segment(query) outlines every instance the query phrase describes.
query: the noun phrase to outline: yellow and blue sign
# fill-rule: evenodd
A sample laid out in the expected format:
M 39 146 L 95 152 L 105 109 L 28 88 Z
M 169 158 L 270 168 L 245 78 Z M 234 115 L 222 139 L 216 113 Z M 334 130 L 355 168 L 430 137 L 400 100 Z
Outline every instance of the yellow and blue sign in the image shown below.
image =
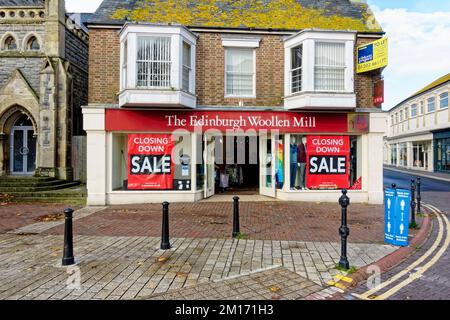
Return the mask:
M 388 65 L 388 38 L 384 37 L 371 43 L 360 46 L 357 49 L 357 73 L 361 73 L 366 72 L 384 67 Z
M 411 199 L 411 193 L 409 190 L 397 189 L 386 189 L 385 194 L 385 242 L 397 246 L 408 246 L 409 223 Z

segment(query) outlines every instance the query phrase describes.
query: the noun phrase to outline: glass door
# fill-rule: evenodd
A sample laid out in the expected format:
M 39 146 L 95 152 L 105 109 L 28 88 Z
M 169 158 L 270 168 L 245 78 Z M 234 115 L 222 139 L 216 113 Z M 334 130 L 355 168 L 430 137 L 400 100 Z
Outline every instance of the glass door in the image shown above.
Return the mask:
M 11 135 L 11 173 L 14 175 L 31 175 L 35 171 L 36 165 L 36 139 L 34 136 L 34 131 L 32 127 L 19 126 L 21 127 L 13 127 Z
M 205 142 L 204 159 L 205 166 L 204 164 L 204 176 L 205 180 L 204 189 L 204 197 L 207 198 L 212 197 L 215 193 L 215 140 L 214 136 L 204 135 Z
M 272 134 L 268 136 L 261 135 L 260 140 L 260 193 L 267 196 L 272 197 L 276 197 L 276 180 L 275 178 L 276 168 L 275 164 L 276 160 L 276 141 L 275 136 L 276 135 Z

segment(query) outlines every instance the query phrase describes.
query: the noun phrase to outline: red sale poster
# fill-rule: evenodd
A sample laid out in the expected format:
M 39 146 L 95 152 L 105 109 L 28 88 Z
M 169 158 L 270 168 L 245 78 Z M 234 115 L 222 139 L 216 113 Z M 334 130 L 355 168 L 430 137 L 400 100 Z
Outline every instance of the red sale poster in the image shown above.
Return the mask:
M 155 135 L 147 134 L 130 134 L 128 137 L 128 189 L 135 190 L 169 190 L 173 189 L 174 170 L 174 164 L 172 160 L 172 152 L 174 147 L 174 143 L 170 134 L 159 134 Z
M 349 188 L 349 167 L 350 145 L 350 140 L 349 136 L 308 136 L 307 141 L 307 175 L 306 180 L 308 189 L 342 189 Z

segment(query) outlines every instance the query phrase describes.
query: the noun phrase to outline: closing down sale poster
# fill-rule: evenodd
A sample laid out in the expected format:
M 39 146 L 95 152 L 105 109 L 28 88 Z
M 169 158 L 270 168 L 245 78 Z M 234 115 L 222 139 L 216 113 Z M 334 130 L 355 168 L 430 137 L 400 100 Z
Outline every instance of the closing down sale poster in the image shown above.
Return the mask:
M 307 141 L 307 175 L 306 180 L 308 189 L 340 189 L 349 188 L 349 166 L 350 140 L 349 136 L 308 136 Z
M 174 146 L 172 135 L 157 134 L 159 135 L 139 134 L 130 134 L 128 137 L 128 189 L 135 190 L 168 190 L 173 189 L 174 169 L 174 164 L 172 160 L 172 153 Z

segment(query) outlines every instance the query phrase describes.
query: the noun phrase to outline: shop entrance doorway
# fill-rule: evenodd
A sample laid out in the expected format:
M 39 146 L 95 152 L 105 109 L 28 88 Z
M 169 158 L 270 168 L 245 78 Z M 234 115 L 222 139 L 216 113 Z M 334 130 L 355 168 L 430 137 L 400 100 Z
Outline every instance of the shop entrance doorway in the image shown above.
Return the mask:
M 214 195 L 260 195 L 260 139 L 257 135 L 251 136 L 238 135 L 216 136 L 211 136 L 205 135 L 204 143 L 205 169 L 205 199 Z

